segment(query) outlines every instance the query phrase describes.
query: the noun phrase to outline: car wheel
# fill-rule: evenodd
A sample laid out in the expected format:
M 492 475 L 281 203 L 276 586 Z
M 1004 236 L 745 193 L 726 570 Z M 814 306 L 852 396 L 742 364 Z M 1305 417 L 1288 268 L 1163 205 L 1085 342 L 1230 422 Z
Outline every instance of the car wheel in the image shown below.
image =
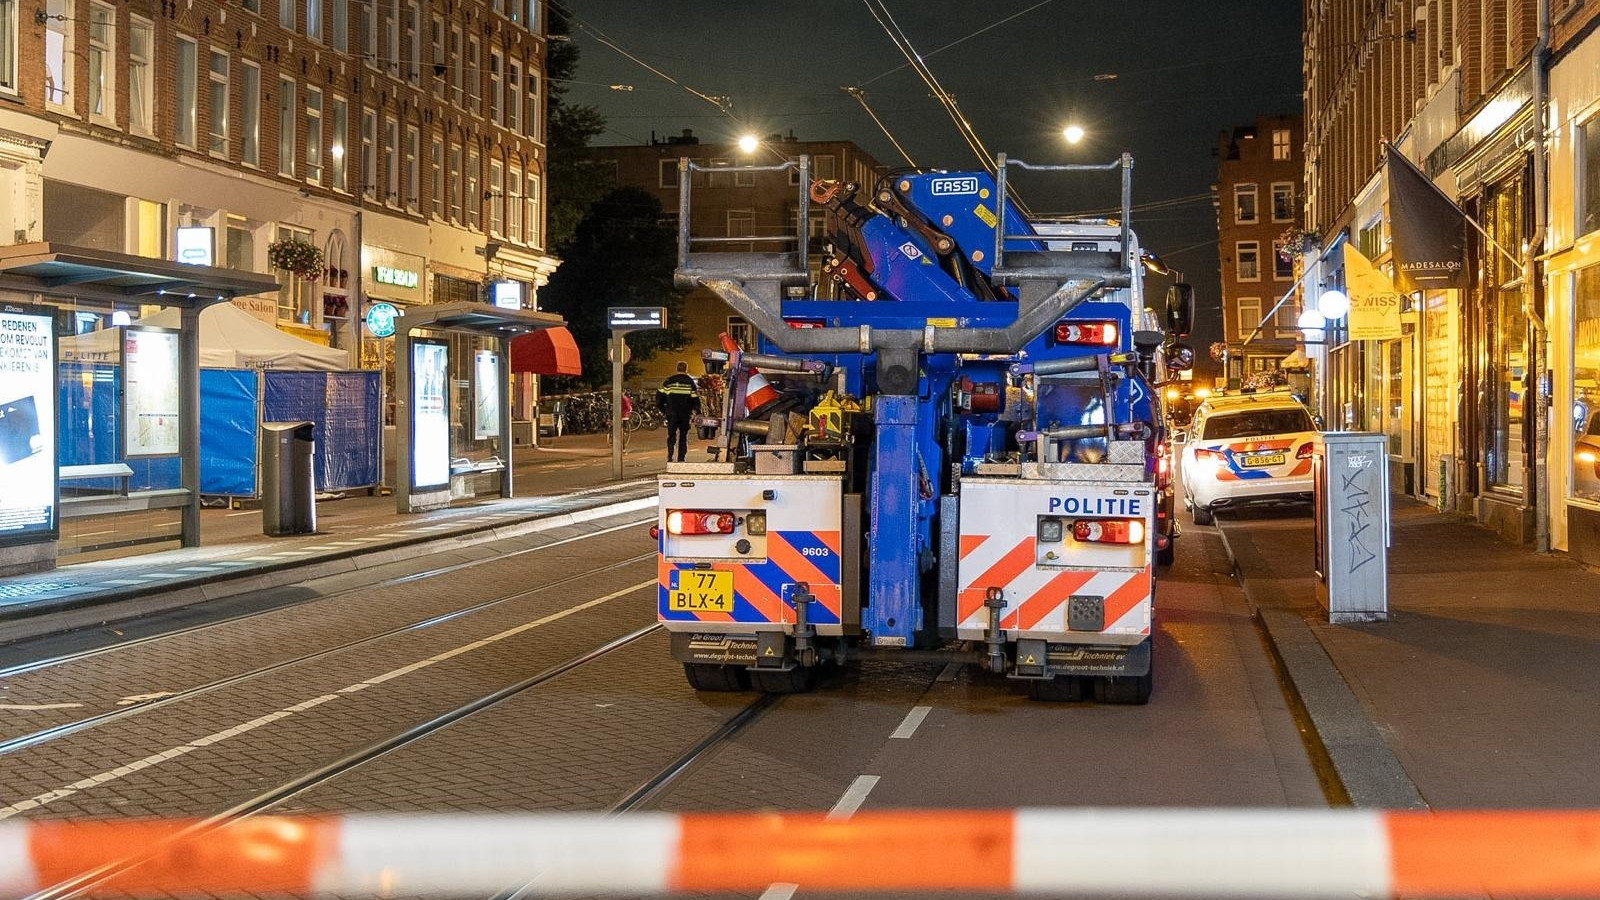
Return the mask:
M 1191 505 L 1191 514 L 1193 522 L 1197 525 L 1213 525 L 1215 520 L 1214 515 L 1211 509 L 1196 505 Z
M 1156 559 L 1158 565 L 1164 567 L 1170 567 L 1175 561 L 1175 549 L 1176 543 L 1174 538 L 1169 537 L 1166 547 L 1157 550 Z

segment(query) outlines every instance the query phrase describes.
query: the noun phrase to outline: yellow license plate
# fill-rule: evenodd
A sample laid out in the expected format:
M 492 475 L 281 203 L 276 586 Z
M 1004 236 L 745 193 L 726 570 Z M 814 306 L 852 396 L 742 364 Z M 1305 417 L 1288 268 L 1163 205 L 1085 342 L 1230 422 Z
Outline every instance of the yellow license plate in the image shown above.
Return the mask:
M 733 574 L 728 571 L 694 570 L 674 570 L 668 600 L 668 610 L 675 612 L 710 612 L 731 613 L 734 607 Z
M 1283 464 L 1286 460 L 1286 456 L 1283 452 L 1274 454 L 1246 456 L 1240 460 L 1241 467 L 1263 467 Z

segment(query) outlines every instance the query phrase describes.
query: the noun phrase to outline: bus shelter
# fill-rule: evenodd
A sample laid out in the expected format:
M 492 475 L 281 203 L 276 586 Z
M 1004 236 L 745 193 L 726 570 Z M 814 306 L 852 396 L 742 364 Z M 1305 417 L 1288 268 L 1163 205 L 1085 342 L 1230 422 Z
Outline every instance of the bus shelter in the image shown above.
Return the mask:
M 42 466 L 52 478 L 44 510 L 24 510 L 29 521 L 13 529 L 0 529 L 0 570 L 53 567 L 61 517 L 113 514 L 159 508 L 181 511 L 179 540 L 184 547 L 200 544 L 199 314 L 203 308 L 241 296 L 276 292 L 279 284 L 273 276 L 43 242 L 0 247 L 0 298 L 11 326 L 48 337 L 34 355 L 39 378 L 27 397 L 0 398 L 0 402 L 31 408 L 27 440 L 17 440 L 17 453 L 7 454 Z M 61 337 L 77 333 L 80 323 L 120 326 L 119 315 L 151 305 L 178 309 L 176 328 L 121 327 L 120 357 L 130 379 L 123 391 L 122 463 L 86 473 L 59 466 L 57 343 Z M 64 508 L 61 484 L 78 477 L 103 477 L 125 472 L 128 459 L 178 459 L 178 489 L 75 499 Z M 19 355 L 10 363 L 19 373 L 31 363 Z M 0 520 L 10 521 L 12 510 L 0 510 Z M 24 344 L 8 344 L 18 354 Z
M 396 507 L 401 514 L 440 508 L 459 498 L 478 495 L 484 481 L 494 481 L 497 496 L 513 497 L 512 423 L 510 345 L 516 336 L 565 325 L 560 315 L 472 302 L 457 302 L 408 307 L 396 324 Z

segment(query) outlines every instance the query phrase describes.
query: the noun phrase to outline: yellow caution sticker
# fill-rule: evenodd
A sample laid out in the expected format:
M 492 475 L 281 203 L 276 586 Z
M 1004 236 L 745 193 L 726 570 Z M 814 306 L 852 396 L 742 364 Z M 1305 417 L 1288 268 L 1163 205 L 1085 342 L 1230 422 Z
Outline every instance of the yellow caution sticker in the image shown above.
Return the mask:
M 995 227 L 997 220 L 995 213 L 988 209 L 987 206 L 980 204 L 974 208 L 973 213 L 990 228 Z
M 1037 665 L 1034 655 L 1030 653 L 1027 657 L 1022 664 L 1025 665 Z
M 764 656 L 771 657 L 775 655 L 774 650 L 770 645 L 766 649 Z
M 958 327 L 958 320 L 955 318 L 927 318 L 925 324 L 929 327 L 934 327 L 953 328 Z

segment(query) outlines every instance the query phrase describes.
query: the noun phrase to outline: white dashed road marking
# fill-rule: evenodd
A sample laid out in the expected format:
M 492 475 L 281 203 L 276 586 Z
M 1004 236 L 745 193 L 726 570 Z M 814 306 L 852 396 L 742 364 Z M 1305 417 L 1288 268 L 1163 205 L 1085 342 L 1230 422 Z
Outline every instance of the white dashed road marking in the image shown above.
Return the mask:
M 863 805 L 869 794 L 879 781 L 881 776 L 871 775 L 858 775 L 826 816 L 831 820 L 841 820 L 850 818 Z
M 27 711 L 39 711 L 83 707 L 84 703 L 70 702 L 61 703 L 35 704 L 0 704 L 0 710 Z
M 915 733 L 919 726 L 931 711 L 931 706 L 915 706 L 907 714 L 904 719 L 890 736 L 891 739 L 910 739 Z

